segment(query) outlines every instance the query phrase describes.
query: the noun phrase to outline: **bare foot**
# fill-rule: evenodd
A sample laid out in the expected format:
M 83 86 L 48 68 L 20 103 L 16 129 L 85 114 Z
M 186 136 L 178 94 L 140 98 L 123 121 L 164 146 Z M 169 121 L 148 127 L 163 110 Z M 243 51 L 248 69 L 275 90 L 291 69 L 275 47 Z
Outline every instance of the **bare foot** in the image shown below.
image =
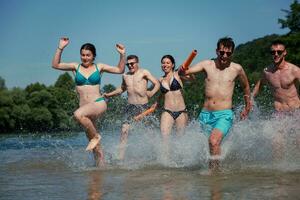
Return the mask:
M 102 149 L 99 149 L 95 148 L 93 152 L 94 154 L 94 156 L 96 167 L 99 167 L 104 168 L 105 166 L 105 162 L 103 153 Z
M 92 151 L 97 145 L 98 144 L 99 144 L 101 137 L 98 133 L 95 137 L 90 140 L 86 148 L 86 151 Z

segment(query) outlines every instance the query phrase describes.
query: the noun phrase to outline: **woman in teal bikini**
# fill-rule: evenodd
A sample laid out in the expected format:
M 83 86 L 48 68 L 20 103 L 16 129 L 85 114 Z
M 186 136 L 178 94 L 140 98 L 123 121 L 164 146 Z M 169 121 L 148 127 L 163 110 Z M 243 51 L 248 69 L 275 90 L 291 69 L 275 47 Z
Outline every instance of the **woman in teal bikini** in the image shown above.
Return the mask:
M 100 92 L 101 75 L 104 72 L 119 74 L 124 73 L 126 61 L 125 50 L 124 46 L 119 44 L 116 45 L 116 49 L 120 54 L 120 60 L 117 67 L 110 66 L 102 63 L 95 64 L 94 62 L 96 55 L 96 50 L 93 44 L 87 43 L 83 45 L 80 50 L 81 59 L 81 63 L 65 63 L 61 62 L 61 55 L 63 50 L 69 43 L 69 38 L 60 38 L 59 45 L 56 51 L 52 63 L 53 68 L 66 71 L 73 71 L 75 74 L 76 91 L 78 92 L 80 101 L 80 106 L 74 113 L 75 119 L 85 128 L 86 134 L 89 140 L 89 143 L 86 148 L 87 151 L 93 151 L 95 160 L 97 166 L 104 165 L 104 155 L 100 143 L 101 136 L 96 127 L 96 119 L 106 111 L 107 107 L 106 103 Z

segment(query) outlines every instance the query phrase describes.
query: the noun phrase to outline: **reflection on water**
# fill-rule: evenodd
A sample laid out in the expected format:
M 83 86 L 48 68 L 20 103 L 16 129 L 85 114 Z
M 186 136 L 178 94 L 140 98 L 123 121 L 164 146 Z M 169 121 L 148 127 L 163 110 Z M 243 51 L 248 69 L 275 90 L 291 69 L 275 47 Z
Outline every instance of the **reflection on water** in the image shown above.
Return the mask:
M 222 184 L 223 180 L 219 178 L 217 180 L 216 177 L 211 177 L 213 178 L 209 180 L 210 189 L 211 197 L 210 199 L 213 200 L 221 200 L 222 198 Z
M 236 120 L 232 130 L 222 145 L 222 173 L 212 176 L 207 175 L 207 163 L 209 159 L 207 137 L 202 133 L 198 122 L 194 121 L 190 123 L 184 136 L 170 138 L 170 154 L 166 157 L 161 155 L 163 151 L 159 129 L 154 127 L 150 128 L 139 123 L 133 125 L 129 138 L 125 159 L 121 161 L 117 159 L 119 132 L 104 132 L 102 143 L 104 147 L 107 169 L 98 169 L 94 167 L 93 155 L 84 151 L 87 142 L 84 133 L 77 133 L 33 135 L 0 135 L 0 199 L 125 199 L 161 199 L 165 200 L 186 199 L 297 199 L 299 195 L 298 191 L 300 179 L 300 113 L 296 112 L 290 115 L 283 116 L 261 117 L 254 111 L 248 120 L 242 121 Z
M 103 176 L 101 171 L 92 171 L 88 173 L 89 178 L 88 189 L 87 188 L 88 194 L 88 199 L 91 200 L 97 200 L 102 199 L 102 182 Z

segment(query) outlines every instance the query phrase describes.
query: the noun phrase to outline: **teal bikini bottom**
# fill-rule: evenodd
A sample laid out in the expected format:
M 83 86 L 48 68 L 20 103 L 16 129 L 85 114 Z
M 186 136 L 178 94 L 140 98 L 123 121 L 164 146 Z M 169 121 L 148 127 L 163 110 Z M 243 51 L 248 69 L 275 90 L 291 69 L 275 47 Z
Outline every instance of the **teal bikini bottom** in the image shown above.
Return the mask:
M 99 97 L 101 98 L 98 98 L 94 101 L 97 102 L 104 101 L 105 100 L 104 97 Z

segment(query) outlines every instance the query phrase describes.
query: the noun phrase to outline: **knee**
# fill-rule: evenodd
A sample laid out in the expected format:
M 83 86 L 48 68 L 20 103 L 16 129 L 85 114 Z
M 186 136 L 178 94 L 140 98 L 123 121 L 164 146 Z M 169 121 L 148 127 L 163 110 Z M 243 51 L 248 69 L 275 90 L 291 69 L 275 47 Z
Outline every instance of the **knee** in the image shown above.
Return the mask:
M 212 148 L 216 148 L 220 145 L 220 141 L 222 141 L 218 138 L 214 137 L 210 137 L 209 140 L 209 144 Z
M 123 124 L 121 130 L 121 134 L 124 135 L 128 135 L 129 130 L 130 126 L 129 124 Z
M 124 124 L 122 125 L 121 134 L 121 138 L 122 140 L 128 137 L 129 128 L 129 124 Z
M 80 122 L 84 116 L 79 112 L 77 111 L 74 112 L 74 117 L 76 121 Z
M 166 124 L 161 124 L 160 129 L 162 135 L 169 135 L 171 131 L 172 127 L 168 126 L 164 125 Z
M 161 133 L 163 137 L 166 136 L 166 137 L 170 134 L 172 130 L 172 126 L 170 126 L 162 125 L 160 128 Z
M 160 130 L 161 132 L 162 137 L 163 136 L 168 135 L 168 131 L 164 128 L 161 128 Z
M 185 126 L 180 126 L 178 127 L 177 125 L 176 130 L 177 134 L 183 134 L 185 131 Z

